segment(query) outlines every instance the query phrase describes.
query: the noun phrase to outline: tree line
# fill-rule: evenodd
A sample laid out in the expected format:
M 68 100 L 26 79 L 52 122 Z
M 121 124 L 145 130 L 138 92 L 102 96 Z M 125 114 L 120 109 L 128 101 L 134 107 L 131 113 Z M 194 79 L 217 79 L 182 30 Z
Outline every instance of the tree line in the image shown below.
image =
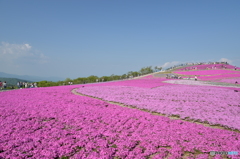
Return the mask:
M 109 76 L 104 76 L 100 77 L 92 75 L 88 77 L 81 77 L 74 79 L 67 78 L 63 81 L 54 82 L 50 81 L 43 81 L 37 82 L 38 87 L 46 87 L 53 86 L 68 85 L 72 83 L 73 84 L 82 84 L 100 82 L 104 82 L 116 80 L 120 80 L 127 79 L 144 75 L 162 70 L 162 67 L 155 66 L 154 68 L 151 66 L 147 66 L 149 67 L 144 67 L 142 68 L 138 71 L 129 71 L 128 73 L 121 75 L 115 75 L 113 74 Z

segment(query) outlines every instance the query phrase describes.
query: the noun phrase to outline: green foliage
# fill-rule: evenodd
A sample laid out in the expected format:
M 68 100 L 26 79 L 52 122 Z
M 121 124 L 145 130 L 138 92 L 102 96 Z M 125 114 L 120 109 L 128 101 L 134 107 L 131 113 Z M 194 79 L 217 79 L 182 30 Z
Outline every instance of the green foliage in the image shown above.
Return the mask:
M 54 86 L 58 86 L 59 85 L 58 82 L 46 81 L 39 81 L 41 82 L 37 82 L 37 86 L 40 87 L 45 87 Z
M 152 66 L 147 66 L 149 67 L 145 67 L 141 68 L 139 72 L 143 75 L 146 74 L 153 73 L 154 72 L 152 68 Z
M 66 78 L 64 82 L 68 82 L 66 83 L 71 82 L 73 81 L 69 78 Z
M 63 81 L 54 82 L 50 81 L 43 81 L 37 82 L 38 87 L 46 87 L 53 86 L 68 85 L 68 82 L 73 82 L 73 84 L 84 84 L 88 83 L 103 82 L 111 81 L 116 80 L 121 80 L 126 79 L 131 77 L 135 77 L 146 74 L 153 73 L 155 68 L 155 70 L 160 70 L 163 68 L 157 66 L 153 69 L 152 70 L 152 66 L 147 66 L 149 67 L 144 67 L 139 70 L 141 71 L 130 71 L 126 74 L 120 75 L 116 75 L 112 74 L 111 76 L 104 76 L 100 77 L 92 75 L 88 77 L 81 77 L 74 79 L 67 78 Z
M 63 156 L 59 159 L 68 159 L 71 158 L 67 156 Z
M 124 73 L 121 77 L 121 79 L 126 79 L 127 77 L 126 73 L 125 75 Z
M 103 82 L 110 81 L 111 80 L 110 76 L 102 76 L 101 78 L 100 76 L 100 81 Z
M 89 83 L 93 83 L 98 81 L 96 80 L 100 81 L 99 80 L 98 76 L 90 75 L 92 76 L 87 77 L 88 84 Z
M 7 89 L 9 89 L 9 90 L 13 89 L 17 89 L 17 87 L 15 86 L 7 86 L 6 90 Z
M 155 66 L 155 68 L 154 66 L 155 71 L 161 71 L 162 69 L 162 67 Z

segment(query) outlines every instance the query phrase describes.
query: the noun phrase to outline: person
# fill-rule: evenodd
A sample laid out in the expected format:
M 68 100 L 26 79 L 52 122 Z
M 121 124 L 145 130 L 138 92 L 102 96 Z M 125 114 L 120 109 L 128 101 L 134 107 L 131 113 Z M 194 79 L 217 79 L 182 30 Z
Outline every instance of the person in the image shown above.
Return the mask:
M 238 84 L 237 80 L 235 83 L 236 84 Z
M 0 80 L 0 89 L 2 89 L 2 82 Z
M 195 81 L 197 81 L 197 76 L 195 74 Z
M 18 89 L 19 87 L 20 89 L 20 84 L 21 86 L 20 82 L 17 82 Z
M 34 86 L 36 89 L 37 87 L 37 83 L 35 81 Z
M 4 81 L 3 86 L 4 89 L 8 88 L 7 87 L 7 83 L 8 82 Z
M 234 69 L 236 70 L 237 69 L 236 65 Z

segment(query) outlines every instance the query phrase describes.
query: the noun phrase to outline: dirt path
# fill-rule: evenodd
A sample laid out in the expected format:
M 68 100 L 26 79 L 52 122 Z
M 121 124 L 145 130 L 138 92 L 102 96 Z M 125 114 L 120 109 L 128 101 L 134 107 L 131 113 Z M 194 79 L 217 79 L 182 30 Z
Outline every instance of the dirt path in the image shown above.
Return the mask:
M 235 129 L 236 130 L 233 130 L 229 128 L 227 128 L 218 124 L 219 125 L 210 125 L 209 123 L 205 122 L 194 121 L 194 120 L 189 118 L 185 119 L 181 119 L 178 115 L 167 116 L 167 115 L 156 112 L 150 112 L 149 110 L 145 109 L 140 109 L 134 106 L 129 106 L 122 103 L 107 101 L 100 98 L 95 97 L 79 93 L 76 90 L 79 88 L 76 88 L 71 91 L 71 92 L 76 95 L 85 96 L 96 99 L 106 102 L 110 104 L 119 105 L 117 106 L 126 107 L 132 109 L 136 109 L 138 110 L 147 112 L 153 115 L 155 115 L 167 117 L 173 120 L 180 120 L 194 123 L 202 125 L 206 127 L 208 127 L 216 129 L 221 129 L 235 132 L 240 133 L 240 131 Z

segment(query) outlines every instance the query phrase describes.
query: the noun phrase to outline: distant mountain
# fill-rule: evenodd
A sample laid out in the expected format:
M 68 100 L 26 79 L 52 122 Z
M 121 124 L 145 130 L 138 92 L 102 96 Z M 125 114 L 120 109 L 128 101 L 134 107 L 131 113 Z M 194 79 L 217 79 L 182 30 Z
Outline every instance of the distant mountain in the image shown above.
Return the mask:
M 57 77 L 40 77 L 36 76 L 22 75 L 18 75 L 10 74 L 2 72 L 0 72 L 0 77 L 5 78 L 13 78 L 22 79 L 35 82 L 42 81 L 46 81 L 44 80 L 49 81 L 57 82 L 56 81 L 64 80 L 63 78 Z
M 7 86 L 16 86 L 17 84 L 17 82 L 24 82 L 33 83 L 33 81 L 30 81 L 16 78 L 4 78 L 0 77 L 0 81 L 4 82 L 5 80 L 7 82 Z

